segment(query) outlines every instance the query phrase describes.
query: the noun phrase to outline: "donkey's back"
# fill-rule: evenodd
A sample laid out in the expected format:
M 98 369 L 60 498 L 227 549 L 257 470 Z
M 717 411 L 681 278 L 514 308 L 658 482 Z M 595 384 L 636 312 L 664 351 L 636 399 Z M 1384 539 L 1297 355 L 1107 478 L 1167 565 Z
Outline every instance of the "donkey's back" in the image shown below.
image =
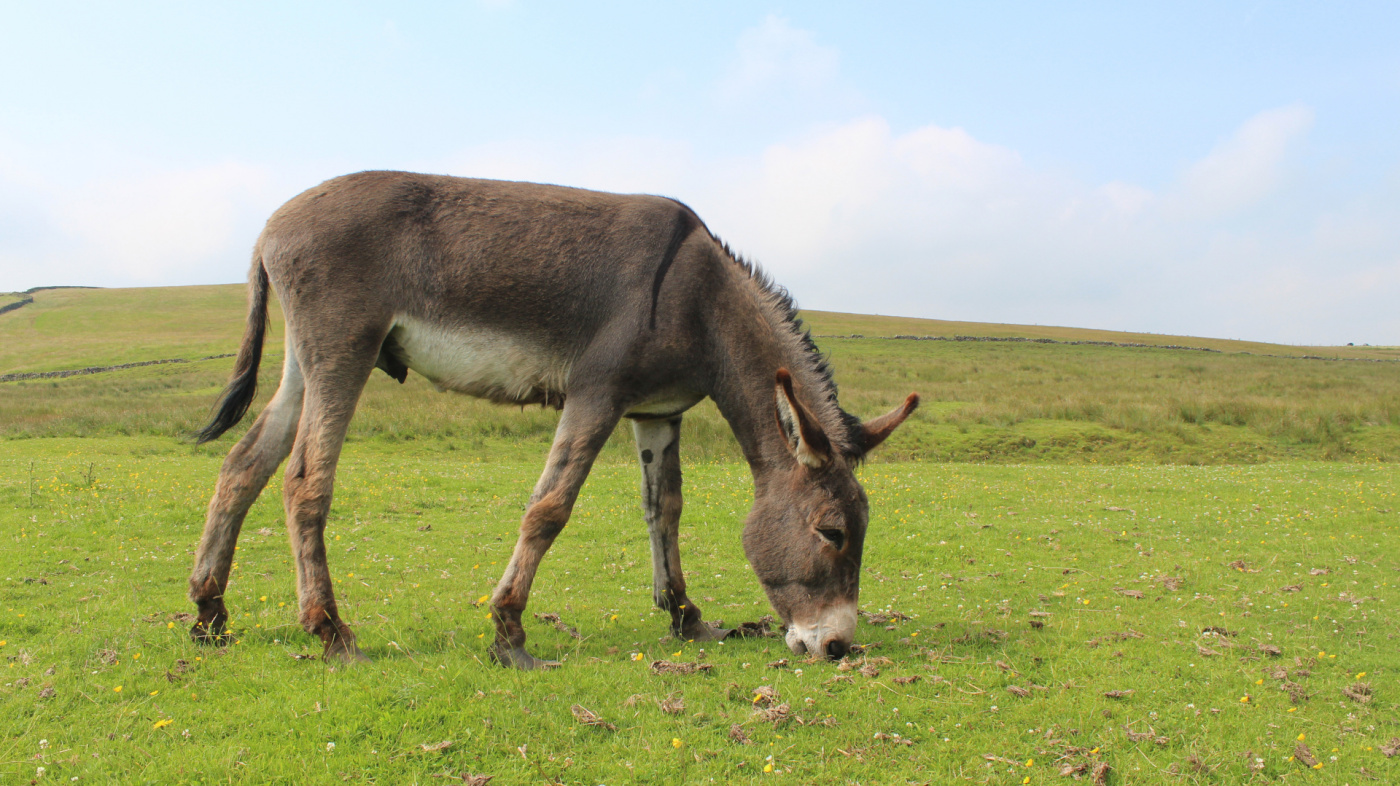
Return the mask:
M 504 403 L 562 405 L 573 370 L 602 336 L 618 355 L 613 361 L 646 358 L 652 368 L 677 361 L 637 342 L 669 345 L 674 352 L 693 349 L 672 332 L 655 330 L 668 273 L 680 279 L 667 290 L 667 324 L 676 324 L 676 312 L 694 312 L 704 300 L 703 265 L 674 265 L 683 245 L 693 234 L 701 245 L 715 242 L 686 206 L 663 197 L 611 194 L 556 186 L 392 172 L 366 172 L 331 180 L 294 198 L 270 219 L 257 252 L 284 304 L 296 339 L 323 346 L 325 334 L 350 341 L 347 351 L 376 352 L 375 365 L 402 381 L 410 368 L 440 387 Z M 644 369 L 615 367 L 612 371 L 634 374 Z M 678 380 L 660 380 L 661 387 L 675 387 Z
M 357 293 L 365 302 L 434 322 L 531 330 L 541 337 L 570 344 L 622 310 L 646 308 L 685 238 L 703 225 L 686 206 L 664 197 L 611 194 L 557 186 L 393 172 L 366 172 L 330 180 L 293 198 L 270 219 L 259 243 L 259 253 L 274 284 L 293 307 L 313 307 L 320 298 L 344 299 L 347 290 Z

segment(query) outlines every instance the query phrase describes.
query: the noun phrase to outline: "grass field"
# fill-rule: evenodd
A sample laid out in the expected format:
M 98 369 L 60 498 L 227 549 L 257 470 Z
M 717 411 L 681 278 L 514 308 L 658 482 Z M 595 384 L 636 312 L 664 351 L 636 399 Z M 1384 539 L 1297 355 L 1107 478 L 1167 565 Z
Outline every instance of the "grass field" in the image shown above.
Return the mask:
M 1052 344 L 889 340 L 878 335 L 978 335 L 1149 343 L 1120 334 L 811 314 L 816 333 L 866 336 L 819 341 L 832 356 L 847 407 L 868 416 L 918 389 L 926 405 L 860 473 L 872 499 L 857 639 L 871 649 L 841 665 L 794 658 L 778 639 L 744 639 L 703 648 L 666 638 L 666 616 L 651 607 L 648 548 L 631 445 L 615 438 L 586 485 L 572 521 L 540 569 L 526 623 L 534 652 L 566 661 L 558 672 L 518 675 L 484 663 L 492 627 L 481 601 L 499 577 L 557 417 L 435 394 L 414 375 L 403 387 L 378 374 L 365 395 L 342 463 L 327 543 L 343 611 L 374 664 L 328 668 L 295 620 L 294 580 L 275 481 L 246 521 L 229 597 L 239 641 L 224 650 L 189 643 L 185 584 L 212 484 L 231 438 L 198 448 L 183 439 L 207 413 L 231 361 L 196 359 L 233 350 L 243 321 L 239 287 L 57 291 L 0 318 L 0 375 L 183 357 L 193 362 L 0 384 L 0 782 L 207 783 L 447 783 L 487 774 L 497 783 L 661 783 L 777 779 L 793 783 L 1066 783 L 1102 772 L 1107 783 L 1392 782 L 1400 779 L 1397 635 L 1400 421 L 1395 363 L 1298 359 L 1323 349 L 1214 347 L 1222 352 Z M 712 621 L 751 622 L 770 612 L 738 541 L 752 486 L 722 422 L 708 405 L 685 422 L 686 507 L 680 540 L 692 594 Z M 690 675 L 653 673 L 657 660 L 710 667 Z M 1205 340 L 1158 336 L 1155 343 L 1205 347 Z M 264 397 L 275 387 L 275 358 L 265 363 Z M 1387 348 L 1335 348 L 1379 360 Z
M 875 647 L 851 670 L 791 657 L 778 639 L 737 641 L 704 649 L 665 638 L 665 617 L 651 608 L 649 567 L 632 466 L 603 466 L 591 478 L 572 523 L 541 570 L 530 612 L 558 614 L 581 638 L 531 619 L 532 647 L 567 663 L 555 674 L 509 674 L 482 662 L 491 624 L 480 606 L 506 559 L 536 465 L 511 461 L 470 463 L 409 448 L 353 444 L 345 459 L 330 530 L 330 554 L 345 612 L 375 664 L 341 670 L 298 657 L 320 649 L 295 623 L 293 583 L 277 488 L 269 489 L 246 524 L 230 594 L 240 642 L 224 650 L 198 648 L 186 638 L 184 582 L 217 458 L 163 455 L 150 437 L 6 441 L 0 454 L 5 596 L 0 632 L 6 666 L 0 704 L 8 732 L 0 747 L 0 774 L 136 782 L 434 782 L 433 775 L 492 774 L 504 782 L 659 783 L 785 775 L 792 782 L 1048 782 L 1067 766 L 1109 764 L 1120 782 L 1243 782 L 1255 769 L 1268 779 L 1303 775 L 1293 755 L 1300 734 L 1322 767 L 1308 782 L 1354 782 L 1360 767 L 1393 781 L 1400 767 L 1380 751 L 1398 734 L 1395 645 L 1397 482 L 1390 467 L 1282 462 L 1255 467 L 989 466 L 910 462 L 868 466 L 862 473 L 873 504 L 861 606 L 906 618 L 860 626 L 859 640 Z M 740 623 L 768 613 L 765 600 L 744 563 L 738 534 L 751 491 L 742 467 L 714 462 L 690 467 L 682 550 L 694 593 L 712 617 Z M 711 664 L 709 673 L 658 677 L 647 668 L 655 660 Z M 792 717 L 765 721 L 756 690 L 773 688 Z M 578 703 L 618 729 L 580 725 L 569 710 Z M 751 744 L 731 740 L 735 725 Z
M 819 346 L 831 356 L 846 407 L 865 417 L 888 410 L 916 388 L 926 403 L 879 459 L 1028 463 L 1253 463 L 1281 459 L 1389 461 L 1400 459 L 1400 362 L 1387 361 L 1396 348 L 1307 348 L 1024 326 L 1018 335 L 1034 338 L 1212 346 L 1221 352 L 1083 345 L 892 340 L 879 335 L 1015 335 L 1014 327 L 818 313 L 808 315 L 815 334 L 868 335 L 868 339 L 821 337 Z M 244 320 L 242 286 L 126 290 L 57 290 L 35 293 L 35 303 L 0 317 L 0 375 L 180 358 L 193 362 L 140 368 L 88 376 L 0 383 L 0 437 L 130 435 L 184 437 L 202 424 L 233 363 L 231 359 L 197 360 L 235 351 Z M 556 416 L 553 412 L 519 411 L 437 393 L 414 373 L 403 386 L 375 373 L 351 430 L 350 440 L 416 441 L 486 459 L 506 452 L 523 458 L 548 442 Z M 692 456 L 738 460 L 738 449 L 714 407 L 706 403 L 687 416 Z M 275 312 L 261 379 L 264 400 L 276 386 L 281 350 L 281 316 Z M 630 435 L 623 433 L 608 450 L 612 459 L 631 460 Z M 1350 360 L 1302 360 L 1298 354 L 1321 354 Z

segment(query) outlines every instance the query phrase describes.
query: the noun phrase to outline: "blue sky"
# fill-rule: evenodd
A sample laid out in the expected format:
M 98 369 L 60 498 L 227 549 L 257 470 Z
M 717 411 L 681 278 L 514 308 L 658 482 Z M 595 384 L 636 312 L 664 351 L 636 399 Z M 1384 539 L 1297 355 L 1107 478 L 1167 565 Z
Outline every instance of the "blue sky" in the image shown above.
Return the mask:
M 694 206 L 718 234 L 773 273 L 806 307 L 980 321 L 1051 324 L 1308 343 L 1400 344 L 1400 8 L 1393 4 L 1162 3 L 1150 4 L 711 4 L 489 2 L 445 4 L 53 4 L 0 5 L 0 258 L 0 291 L 55 284 L 134 286 L 242 281 L 259 225 L 283 200 L 326 178 L 361 169 L 398 168 L 672 195 Z

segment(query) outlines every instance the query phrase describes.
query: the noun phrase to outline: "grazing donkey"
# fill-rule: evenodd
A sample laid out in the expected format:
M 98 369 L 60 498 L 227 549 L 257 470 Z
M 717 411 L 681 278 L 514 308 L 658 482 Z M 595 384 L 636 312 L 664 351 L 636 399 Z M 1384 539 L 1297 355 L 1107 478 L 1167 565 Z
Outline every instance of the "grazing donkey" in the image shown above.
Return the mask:
M 403 382 L 410 367 L 439 387 L 503 403 L 548 405 L 562 410 L 546 466 L 529 500 L 512 557 L 491 599 L 496 636 L 489 653 L 499 664 L 522 669 L 555 666 L 526 652 L 522 615 L 539 562 L 565 525 L 594 459 L 622 417 L 631 419 L 642 468 L 642 495 L 652 554 L 655 603 L 670 614 L 673 633 L 693 641 L 722 638 L 730 632 L 709 627 L 686 592 L 677 539 L 682 503 L 678 440 L 682 413 L 710 395 L 731 426 L 754 475 L 755 501 L 742 536 L 748 559 L 784 624 L 789 648 L 840 658 L 852 644 L 868 502 L 852 468 L 912 413 L 919 401 L 913 393 L 898 409 L 865 423 L 840 409 L 829 370 L 797 318 L 789 296 L 723 246 L 687 206 L 662 197 L 601 193 L 554 186 L 390 172 L 365 172 L 330 180 L 292 199 L 272 216 L 254 248 L 248 320 L 230 384 L 199 442 L 211 441 L 240 421 L 254 397 L 271 287 L 281 300 L 286 318 L 285 360 L 279 390 L 223 463 L 190 579 L 190 596 L 200 611 L 191 633 L 197 641 L 224 641 L 228 616 L 224 597 L 238 533 L 249 508 L 284 457 L 287 525 L 297 567 L 301 624 L 322 639 L 326 659 L 364 660 L 353 634 L 337 613 L 323 538 L 337 461 L 358 397 L 375 367 Z

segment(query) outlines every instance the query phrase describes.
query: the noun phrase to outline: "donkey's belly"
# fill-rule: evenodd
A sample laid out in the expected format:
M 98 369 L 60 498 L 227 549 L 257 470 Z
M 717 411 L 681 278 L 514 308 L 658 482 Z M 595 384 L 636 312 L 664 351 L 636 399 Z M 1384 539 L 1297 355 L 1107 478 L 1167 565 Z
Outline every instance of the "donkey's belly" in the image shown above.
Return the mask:
M 503 403 L 562 405 L 569 369 L 569 361 L 527 339 L 500 331 L 482 328 L 448 328 L 401 316 L 396 321 L 390 336 L 395 353 L 404 364 L 431 381 L 439 391 L 451 390 Z

